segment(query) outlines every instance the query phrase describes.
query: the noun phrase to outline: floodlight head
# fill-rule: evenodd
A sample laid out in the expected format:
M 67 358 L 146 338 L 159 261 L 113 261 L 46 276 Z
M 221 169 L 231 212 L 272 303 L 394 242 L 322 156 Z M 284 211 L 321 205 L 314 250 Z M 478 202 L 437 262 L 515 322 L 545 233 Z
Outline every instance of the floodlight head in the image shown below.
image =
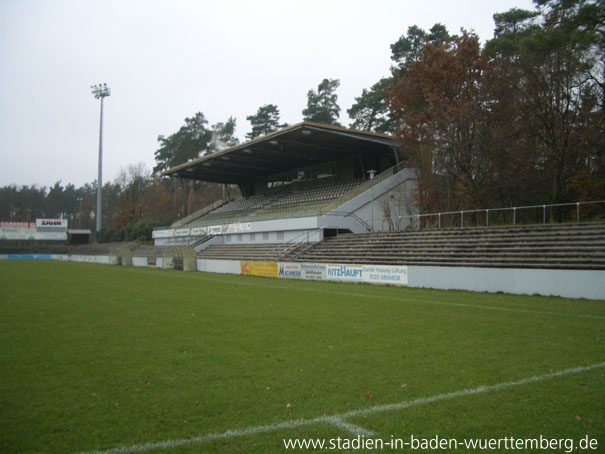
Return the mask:
M 94 95 L 96 99 L 103 98 L 109 96 L 110 96 L 111 92 L 110 88 L 108 87 L 106 83 L 101 84 L 100 82 L 100 84 L 91 86 L 92 92 Z

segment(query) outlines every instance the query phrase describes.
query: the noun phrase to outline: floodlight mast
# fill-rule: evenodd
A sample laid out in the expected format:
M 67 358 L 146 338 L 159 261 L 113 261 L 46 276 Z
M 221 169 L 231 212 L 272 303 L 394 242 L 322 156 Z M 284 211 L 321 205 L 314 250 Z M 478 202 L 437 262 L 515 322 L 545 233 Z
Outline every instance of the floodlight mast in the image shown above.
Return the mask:
M 99 140 L 98 167 L 97 196 L 96 225 L 96 232 L 100 232 L 101 228 L 102 214 L 102 148 L 103 126 L 103 101 L 105 97 L 110 96 L 112 90 L 105 83 L 97 85 L 91 85 L 92 92 L 96 99 L 101 99 L 100 108 L 100 117 Z

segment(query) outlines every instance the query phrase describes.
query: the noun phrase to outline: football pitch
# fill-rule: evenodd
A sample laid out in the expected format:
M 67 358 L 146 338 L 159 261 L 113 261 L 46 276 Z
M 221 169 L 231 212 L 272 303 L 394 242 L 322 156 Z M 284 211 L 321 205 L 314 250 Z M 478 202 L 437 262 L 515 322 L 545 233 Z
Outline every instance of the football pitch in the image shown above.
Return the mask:
M 0 453 L 113 453 L 144 452 L 174 454 L 189 453 L 276 453 L 308 451 L 285 446 L 288 440 L 324 440 L 326 452 L 355 452 L 353 441 L 367 440 L 510 439 L 596 440 L 599 448 L 580 452 L 605 452 L 605 301 L 596 301 L 273 279 L 60 262 L 0 262 L 0 413 Z M 398 449 L 373 445 L 358 452 L 426 452 L 411 445 Z M 430 452 L 478 452 L 459 445 Z M 570 452 L 563 443 L 556 449 L 536 452 Z M 502 445 L 488 452 L 510 452 Z M 344 440 L 330 450 L 329 440 Z

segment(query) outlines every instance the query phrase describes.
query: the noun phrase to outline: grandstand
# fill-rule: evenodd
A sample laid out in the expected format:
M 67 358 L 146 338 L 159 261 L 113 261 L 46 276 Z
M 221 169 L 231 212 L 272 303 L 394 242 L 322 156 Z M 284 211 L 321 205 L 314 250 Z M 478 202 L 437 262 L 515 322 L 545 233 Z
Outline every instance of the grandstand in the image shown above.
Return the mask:
M 405 167 L 405 159 L 396 140 L 390 136 L 304 122 L 224 150 L 205 156 L 168 170 L 164 174 L 168 176 L 208 181 L 237 186 L 241 195 L 204 208 L 167 228 L 157 229 L 154 233 L 155 244 L 159 246 L 172 245 L 189 245 L 200 251 L 210 246 L 236 244 L 243 245 L 288 243 L 298 238 L 306 242 L 318 242 L 327 237 L 344 232 L 358 233 L 383 230 L 383 223 L 372 220 L 382 218 L 385 211 L 401 216 L 415 213 L 415 208 L 411 202 L 416 178 L 412 170 Z

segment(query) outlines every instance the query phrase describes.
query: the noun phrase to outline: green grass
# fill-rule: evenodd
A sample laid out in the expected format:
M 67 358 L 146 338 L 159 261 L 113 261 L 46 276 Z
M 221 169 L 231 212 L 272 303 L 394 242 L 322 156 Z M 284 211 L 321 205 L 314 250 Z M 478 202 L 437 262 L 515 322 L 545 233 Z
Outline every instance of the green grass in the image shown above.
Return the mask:
M 0 262 L 0 453 L 76 453 L 179 439 L 329 415 L 518 380 L 605 361 L 605 301 L 437 291 L 350 284 L 307 282 L 57 262 L 5 262 Z M 605 449 L 605 367 L 585 372 L 399 410 L 354 417 L 346 420 L 387 440 L 394 437 L 509 437 L 598 438 L 601 452 Z M 237 452 L 285 452 L 282 438 L 354 438 L 351 434 L 333 425 L 317 424 L 154 451 L 164 453 Z

